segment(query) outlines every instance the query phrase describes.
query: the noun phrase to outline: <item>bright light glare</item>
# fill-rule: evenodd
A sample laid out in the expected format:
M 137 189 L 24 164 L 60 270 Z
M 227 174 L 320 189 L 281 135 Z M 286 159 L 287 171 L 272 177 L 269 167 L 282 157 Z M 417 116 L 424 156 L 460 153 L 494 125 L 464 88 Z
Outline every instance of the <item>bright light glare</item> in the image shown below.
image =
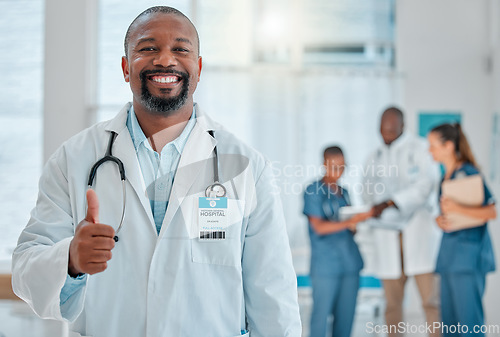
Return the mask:
M 288 24 L 286 19 L 284 16 L 277 13 L 272 13 L 267 15 L 266 15 L 262 21 L 261 26 L 261 30 L 262 36 L 266 39 L 272 40 L 276 40 L 284 38 L 288 29 Z

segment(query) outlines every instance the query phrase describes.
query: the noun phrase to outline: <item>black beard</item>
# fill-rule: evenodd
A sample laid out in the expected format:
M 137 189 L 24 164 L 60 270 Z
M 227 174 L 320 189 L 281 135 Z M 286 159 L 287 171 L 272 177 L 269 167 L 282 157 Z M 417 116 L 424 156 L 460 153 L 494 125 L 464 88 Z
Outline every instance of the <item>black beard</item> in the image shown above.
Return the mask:
M 141 100 L 145 107 L 152 112 L 160 114 L 168 113 L 170 112 L 179 110 L 186 102 L 188 97 L 189 83 L 189 76 L 187 73 L 170 70 L 165 71 L 157 70 L 142 71 L 140 75 L 141 81 Z M 182 78 L 182 86 L 181 91 L 176 97 L 164 98 L 153 96 L 147 87 L 147 77 L 157 73 L 166 74 L 164 73 L 174 74 Z

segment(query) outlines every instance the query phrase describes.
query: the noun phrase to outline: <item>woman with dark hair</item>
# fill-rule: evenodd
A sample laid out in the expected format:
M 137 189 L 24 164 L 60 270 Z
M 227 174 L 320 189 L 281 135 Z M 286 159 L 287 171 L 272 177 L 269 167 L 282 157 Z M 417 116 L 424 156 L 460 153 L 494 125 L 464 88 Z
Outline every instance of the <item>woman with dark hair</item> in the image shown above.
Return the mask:
M 440 197 L 441 214 L 436 220 L 440 228 L 444 231 L 437 262 L 436 270 L 441 276 L 441 298 L 443 327 L 443 335 L 464 335 L 473 333 L 479 335 L 484 335 L 475 326 L 481 327 L 484 323 L 484 316 L 482 302 L 482 297 L 484 293 L 486 274 L 495 270 L 494 255 L 490 237 L 487 228 L 487 221 L 496 218 L 495 202 L 483 178 L 484 192 L 484 201 L 482 205 L 477 207 L 463 206 L 445 197 Z M 435 160 L 443 164 L 445 169 L 443 181 L 480 174 L 478 167 L 467 140 L 459 124 L 443 124 L 432 129 L 428 135 L 430 146 L 429 150 Z M 454 228 L 453 224 L 446 219 L 448 213 L 457 213 L 470 217 L 480 219 L 479 225 L 471 225 L 467 228 L 461 229 Z M 460 323 L 460 329 L 457 328 Z

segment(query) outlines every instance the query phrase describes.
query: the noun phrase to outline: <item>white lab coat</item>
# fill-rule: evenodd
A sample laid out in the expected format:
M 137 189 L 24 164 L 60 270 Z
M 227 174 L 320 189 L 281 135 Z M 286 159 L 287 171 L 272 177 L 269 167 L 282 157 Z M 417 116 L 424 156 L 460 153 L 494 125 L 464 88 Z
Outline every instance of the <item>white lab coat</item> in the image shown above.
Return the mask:
M 301 336 L 301 329 L 297 298 L 296 281 L 279 194 L 273 188 L 271 168 L 262 155 L 244 144 L 197 109 L 197 121 L 189 137 L 180 160 L 161 232 L 157 234 L 145 185 L 126 121 L 129 102 L 113 120 L 98 124 L 78 134 L 62 145 L 48 161 L 41 177 L 37 204 L 13 254 L 13 287 L 16 294 L 28 303 L 40 317 L 70 321 L 70 336 L 119 337 L 127 336 L 170 337 L 194 336 L 215 337 L 240 336 L 243 329 L 248 328 L 250 336 Z M 68 251 L 75 227 L 85 216 L 85 191 L 90 168 L 105 153 L 111 129 L 118 133 L 112 153 L 123 161 L 127 177 L 125 221 L 106 271 L 88 277 L 85 286 L 60 307 L 60 293 L 67 277 Z M 216 143 L 219 156 L 219 174 L 227 192 L 230 217 L 225 241 L 203 242 L 198 241 L 197 213 L 198 197 L 203 196 L 206 187 L 213 182 L 213 150 Z M 95 187 L 100 203 L 99 222 L 117 227 L 122 209 L 122 190 L 116 165 L 106 162 L 97 172 Z M 215 141 L 206 131 L 215 129 Z
M 409 134 L 404 133 L 389 146 L 381 145 L 369 158 L 365 167 L 363 197 L 365 203 L 373 205 L 388 200 L 394 201 L 398 209 L 386 209 L 379 220 L 375 219 L 368 221 L 373 226 L 371 234 L 376 256 L 373 260 L 375 264 L 374 269 L 375 275 L 381 279 L 398 279 L 401 275 L 401 255 L 399 233 L 403 234 L 404 271 L 407 276 L 434 272 L 441 237 L 441 233 L 435 222 L 437 199 L 436 189 L 438 185 L 439 175 L 439 168 L 432 160 L 425 141 Z

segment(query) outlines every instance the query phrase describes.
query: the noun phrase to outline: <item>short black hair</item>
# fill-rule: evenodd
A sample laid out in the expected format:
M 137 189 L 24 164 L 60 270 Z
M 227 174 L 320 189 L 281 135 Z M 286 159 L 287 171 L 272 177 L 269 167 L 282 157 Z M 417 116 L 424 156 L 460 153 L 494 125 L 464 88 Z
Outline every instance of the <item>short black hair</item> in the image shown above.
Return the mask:
M 176 15 L 184 18 L 191 24 L 196 33 L 196 36 L 198 48 L 198 56 L 200 52 L 200 44 L 198 31 L 194 25 L 188 17 L 180 11 L 172 7 L 166 6 L 155 6 L 149 8 L 145 10 L 136 17 L 129 26 L 126 33 L 124 41 L 124 47 L 125 55 L 128 59 L 128 49 L 131 31 L 132 31 L 132 28 L 137 21 L 144 16 L 151 14 L 157 13 L 170 14 Z
M 325 160 L 328 156 L 339 155 L 343 156 L 343 152 L 341 148 L 338 146 L 331 146 L 326 148 L 325 149 L 323 155 Z
M 391 107 L 386 108 L 383 113 L 382 115 L 385 115 L 386 113 L 390 113 L 394 114 L 400 119 L 401 123 L 404 123 L 404 116 L 402 110 L 397 107 L 393 106 L 389 106 Z

